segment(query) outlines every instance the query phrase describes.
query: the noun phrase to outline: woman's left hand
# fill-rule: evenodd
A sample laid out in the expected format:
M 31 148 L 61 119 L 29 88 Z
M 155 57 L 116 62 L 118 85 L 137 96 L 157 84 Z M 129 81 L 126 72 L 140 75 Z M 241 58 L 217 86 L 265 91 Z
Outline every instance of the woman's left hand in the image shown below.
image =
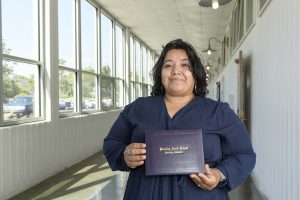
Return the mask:
M 221 179 L 221 176 L 218 171 L 213 168 L 209 168 L 209 165 L 207 164 L 205 164 L 205 171 L 204 173 L 192 174 L 191 173 L 190 177 L 197 186 L 205 190 L 211 190 L 215 188 L 219 183 Z

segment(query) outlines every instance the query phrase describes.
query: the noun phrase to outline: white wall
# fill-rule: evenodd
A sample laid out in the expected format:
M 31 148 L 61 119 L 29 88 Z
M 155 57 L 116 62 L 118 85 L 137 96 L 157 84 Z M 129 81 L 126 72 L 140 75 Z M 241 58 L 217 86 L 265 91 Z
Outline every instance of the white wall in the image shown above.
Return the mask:
M 211 91 L 216 81 L 220 81 L 223 75 L 225 82 L 225 98 L 233 93 L 236 98 L 237 84 L 237 67 L 233 60 L 238 57 L 238 50 L 244 51 L 244 57 L 252 56 L 252 93 L 251 98 L 252 103 L 251 115 L 251 137 L 254 148 L 257 154 L 257 163 L 252 175 L 257 185 L 264 194 L 268 200 L 300 200 L 300 194 L 299 190 L 300 180 L 300 150 L 299 146 L 300 138 L 299 134 L 300 122 L 300 41 L 300 0 L 294 0 L 284 1 L 276 0 L 272 0 L 261 17 L 256 17 L 256 24 L 229 62 L 222 73 L 209 87 Z M 234 109 L 237 108 L 235 103 Z
M 38 183 L 48 177 L 81 160 L 102 150 L 103 140 L 116 118 L 119 114 L 121 110 L 117 110 L 106 113 L 101 113 L 61 119 L 51 122 L 43 122 L 6 127 L 0 129 L 0 199 L 6 199 Z

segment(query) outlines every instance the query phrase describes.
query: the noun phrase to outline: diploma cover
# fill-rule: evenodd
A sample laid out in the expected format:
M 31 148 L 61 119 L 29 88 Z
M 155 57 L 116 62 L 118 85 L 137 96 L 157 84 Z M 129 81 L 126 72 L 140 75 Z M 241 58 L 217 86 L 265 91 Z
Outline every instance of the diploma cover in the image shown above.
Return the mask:
M 145 172 L 146 176 L 151 175 L 167 175 L 186 174 L 190 174 L 204 172 L 204 157 L 203 148 L 202 133 L 202 129 L 187 129 L 185 130 L 167 130 L 149 131 L 145 131 L 146 153 L 145 168 Z

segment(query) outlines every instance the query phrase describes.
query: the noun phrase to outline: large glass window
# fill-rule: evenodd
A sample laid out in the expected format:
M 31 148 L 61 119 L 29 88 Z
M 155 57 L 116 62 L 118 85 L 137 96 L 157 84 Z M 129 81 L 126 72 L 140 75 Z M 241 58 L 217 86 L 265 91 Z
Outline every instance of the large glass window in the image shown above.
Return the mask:
M 91 72 L 97 72 L 97 18 L 97 13 L 96 8 L 85 0 L 81 0 L 81 54 L 82 70 L 85 70 Z
M 114 79 L 110 78 L 107 78 L 103 77 L 101 81 L 101 102 L 102 110 L 109 110 L 113 109 L 114 105 L 113 106 L 114 98 Z
M 38 72 L 39 67 L 37 65 L 5 60 L 3 60 L 4 74 L 3 80 L 4 86 L 4 121 L 9 120 L 22 119 L 32 117 L 36 117 L 40 116 L 39 99 L 39 70 Z
M 140 51 L 141 47 L 140 42 L 139 43 L 136 39 L 135 41 L 135 81 L 140 82 L 141 80 L 141 49 Z
M 76 68 L 75 63 L 76 58 L 75 53 L 76 53 L 75 44 L 75 0 L 59 0 L 58 3 L 58 10 L 59 18 L 58 23 L 59 27 L 59 62 L 60 66 L 62 66 L 72 68 Z
M 97 103 L 97 90 L 96 79 L 97 79 L 95 75 L 86 73 L 83 73 L 82 76 L 82 107 L 83 111 L 88 111 L 96 109 Z
M 66 70 L 59 70 L 59 112 L 62 114 L 73 112 L 74 112 L 75 109 L 77 104 L 76 105 L 76 101 L 75 94 L 76 94 L 75 79 L 76 77 L 74 72 Z
M 154 53 L 142 43 L 138 41 L 135 37 L 131 36 L 130 35 L 129 48 L 130 56 L 129 60 L 130 70 L 130 100 L 132 101 L 139 97 L 144 96 L 149 96 L 150 94 L 150 84 L 151 80 L 150 73 L 154 65 Z
M 135 64 L 134 66 L 135 61 L 134 57 L 135 53 L 133 52 L 135 52 L 134 48 L 135 50 L 134 45 L 134 40 L 132 36 L 130 36 L 129 47 L 130 48 L 129 53 L 130 51 L 129 60 L 129 70 L 130 70 L 129 72 L 130 80 L 133 81 L 135 80 L 135 72 L 134 74 Z
M 116 108 L 122 108 L 124 105 L 124 81 L 122 80 L 118 80 L 117 78 L 116 83 Z
M 76 89 L 78 77 L 77 76 L 78 72 L 76 64 L 76 42 L 75 38 L 76 30 L 75 0 L 59 0 L 58 3 L 58 26 L 59 46 L 59 110 L 60 114 L 72 113 L 77 111 L 77 89 Z
M 35 60 L 39 60 L 39 50 L 38 52 L 39 44 L 39 35 L 38 14 L 39 16 L 38 7 L 38 0 L 25 0 L 21 1 L 17 0 L 1 0 L 2 6 L 2 42 L 5 46 L 7 54 L 19 57 Z
M 124 73 L 123 56 L 123 31 L 117 24 L 115 27 L 115 51 L 116 69 L 116 77 L 120 78 L 124 78 Z
M 108 18 L 105 14 L 101 13 L 101 19 L 100 17 L 101 23 L 101 74 L 107 76 L 113 76 L 113 65 L 112 61 L 113 53 L 112 49 L 113 45 L 112 46 L 113 38 L 113 31 L 112 20 Z
M 97 103 L 98 85 L 97 78 L 99 74 L 97 58 L 97 48 L 98 44 L 97 35 L 97 10 L 95 6 L 90 3 L 86 0 L 81 0 L 81 68 L 82 72 L 81 81 L 81 88 L 82 100 L 81 107 L 83 112 L 90 112 L 94 111 L 98 109 Z
M 1 55 L 0 59 L 1 65 L 0 71 L 1 70 L 0 95 L 1 104 L 0 115 L 0 124 L 20 123 L 20 121 L 30 121 L 41 118 L 41 94 L 40 87 L 42 79 L 41 69 L 43 65 L 40 59 L 40 38 L 41 40 L 39 21 L 40 16 L 38 0 L 26 0 L 22 1 L 12 0 L 1 0 L 1 17 L 2 23 L 0 29 L 2 37 L 1 40 Z

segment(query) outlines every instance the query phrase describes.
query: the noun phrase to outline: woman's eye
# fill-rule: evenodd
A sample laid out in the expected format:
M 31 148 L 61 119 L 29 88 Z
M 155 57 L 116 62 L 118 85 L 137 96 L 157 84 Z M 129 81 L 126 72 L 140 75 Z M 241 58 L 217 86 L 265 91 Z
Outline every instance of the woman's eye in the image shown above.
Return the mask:
M 182 67 L 186 68 L 190 68 L 189 64 L 182 64 Z
M 164 67 L 165 68 L 171 67 L 171 65 L 169 64 L 165 64 Z

